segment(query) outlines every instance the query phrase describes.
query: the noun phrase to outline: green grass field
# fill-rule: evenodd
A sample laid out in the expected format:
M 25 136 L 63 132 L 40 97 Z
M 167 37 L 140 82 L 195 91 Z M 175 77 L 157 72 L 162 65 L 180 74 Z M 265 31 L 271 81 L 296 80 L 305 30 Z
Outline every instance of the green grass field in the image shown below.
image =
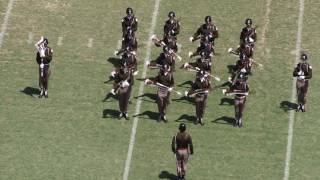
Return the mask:
M 232 104 L 225 103 L 220 106 L 220 99 L 225 98 L 219 89 L 210 93 L 205 116 L 205 127 L 195 125 L 191 122 L 195 113 L 195 106 L 188 101 L 180 100 L 178 96 L 173 96 L 167 115 L 169 123 L 157 123 L 157 107 L 152 96 L 157 90 L 145 86 L 141 101 L 140 115 L 135 115 L 140 80 L 135 82 L 129 113 L 131 121 L 117 120 L 118 102 L 113 97 L 103 102 L 104 97 L 112 87 L 111 83 L 103 83 L 115 66 L 110 62 L 121 36 L 121 19 L 125 14 L 125 8 L 131 6 L 139 20 L 138 36 L 139 45 L 138 56 L 140 73 L 143 69 L 155 0 L 135 0 L 131 1 L 101 0 L 86 1 L 82 0 L 17 0 L 13 6 L 0 54 L 0 180 L 21 180 L 54 179 L 58 180 L 77 179 L 95 179 L 122 180 L 134 116 L 139 118 L 129 175 L 130 180 L 174 179 L 176 174 L 174 157 L 170 149 L 171 138 L 177 131 L 180 122 L 186 122 L 188 130 L 193 137 L 195 152 L 189 163 L 187 178 L 193 180 L 261 180 L 281 180 L 284 176 L 287 146 L 289 113 L 285 106 L 291 103 L 292 85 L 292 71 L 295 64 L 295 54 L 298 25 L 299 0 L 272 0 L 266 27 L 267 0 L 221 0 L 217 1 L 203 0 L 198 1 L 190 0 L 161 0 L 154 34 L 162 37 L 163 25 L 169 11 L 174 10 L 181 21 L 182 27 L 178 40 L 182 47 L 181 55 L 184 62 L 188 62 L 187 54 L 198 46 L 187 39 L 193 34 L 206 15 L 212 15 L 221 35 L 216 42 L 216 53 L 213 72 L 226 81 L 229 75 L 227 66 L 235 63 L 236 58 L 226 53 L 229 47 L 236 47 L 239 41 L 239 34 L 246 18 L 250 16 L 258 27 L 258 42 L 254 58 L 265 66 L 263 70 L 253 69 L 253 74 L 249 80 L 251 91 L 247 101 L 244 117 L 244 128 L 234 128 L 231 121 L 234 115 L 234 108 Z M 317 72 L 320 67 L 320 54 L 317 48 L 320 43 L 319 2 L 315 0 L 306 0 L 304 4 L 304 17 L 301 48 L 309 54 L 314 73 L 309 90 L 306 113 L 295 113 L 289 180 L 318 180 L 320 175 L 320 159 L 319 146 L 320 126 L 319 118 L 320 77 Z M 38 86 L 38 69 L 35 59 L 34 44 L 43 34 L 49 38 L 49 46 L 54 49 L 54 57 L 51 68 L 52 72 L 49 84 L 49 99 L 41 99 L 37 98 Z M 177 89 L 183 91 L 188 89 L 188 85 L 180 85 L 194 78 L 194 74 L 178 69 L 175 75 Z M 9 0 L 0 0 L 0 24 L 2 24 Z M 151 59 L 155 59 L 162 50 L 152 45 Z M 147 70 L 147 77 L 156 75 L 157 70 Z M 88 47 L 89 38 L 93 38 L 92 47 Z M 264 39 L 260 36 L 266 26 Z

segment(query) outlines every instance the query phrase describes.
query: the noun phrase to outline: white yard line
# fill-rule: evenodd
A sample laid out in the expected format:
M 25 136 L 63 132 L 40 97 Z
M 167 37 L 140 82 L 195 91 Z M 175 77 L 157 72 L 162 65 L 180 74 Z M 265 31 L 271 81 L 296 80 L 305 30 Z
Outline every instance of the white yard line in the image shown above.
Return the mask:
M 87 47 L 91 48 L 93 44 L 93 38 L 89 38 L 88 42 Z
M 33 44 L 33 36 L 34 36 L 32 32 L 29 32 L 28 37 L 27 43 L 29 44 Z
M 270 20 L 269 15 L 270 17 L 271 7 L 272 0 L 267 0 L 266 5 L 266 12 L 264 18 L 264 22 L 265 22 L 261 32 L 261 49 L 264 49 L 265 42 L 265 38 L 266 32 L 267 31 Z
M 135 137 L 137 129 L 139 117 L 137 116 L 133 118 L 133 124 L 132 128 L 131 133 L 127 157 L 125 164 L 124 172 L 123 176 L 123 180 L 128 180 L 131 162 L 135 141 Z M 147 46 L 146 50 L 146 54 L 145 61 L 149 60 L 150 59 L 151 51 L 151 47 L 152 43 L 150 39 L 153 34 L 154 34 L 157 18 L 159 11 L 160 1 L 162 0 L 155 0 L 154 10 L 153 11 L 151 25 L 149 33 Z M 140 113 L 141 103 L 141 98 L 138 98 L 135 111 L 135 115 L 138 115 Z M 139 96 L 143 94 L 144 88 L 144 82 L 141 82 L 139 88 Z M 142 79 L 146 77 L 147 67 L 145 63 L 144 64 L 142 76 Z
M 4 36 L 6 33 L 7 28 L 8 26 L 9 18 L 11 14 L 11 12 L 13 8 L 13 6 L 16 0 L 10 0 L 7 7 L 3 23 L 2 23 L 0 35 L 0 48 L 1 48 L 3 43 L 4 37 Z
M 295 113 L 294 111 L 290 111 L 289 118 L 288 137 L 286 155 L 285 165 L 284 176 L 283 180 L 287 180 L 289 179 L 290 167 L 290 163 L 292 150 L 293 132 L 294 121 Z M 298 27 L 296 43 L 296 51 L 295 64 L 299 63 L 301 45 L 301 41 L 303 25 L 304 7 L 304 0 L 300 0 L 299 3 L 299 10 Z M 295 79 L 293 79 L 292 84 L 292 91 L 291 102 L 295 102 L 296 100 L 296 88 Z
M 63 42 L 63 37 L 58 37 L 57 45 L 59 46 L 63 45 L 62 40 Z

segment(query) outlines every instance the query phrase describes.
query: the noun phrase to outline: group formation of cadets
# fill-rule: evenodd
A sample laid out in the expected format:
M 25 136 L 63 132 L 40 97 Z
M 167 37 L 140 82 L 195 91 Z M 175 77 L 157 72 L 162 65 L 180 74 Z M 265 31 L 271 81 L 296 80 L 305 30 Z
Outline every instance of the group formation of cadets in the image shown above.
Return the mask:
M 181 69 L 195 72 L 195 78 L 189 90 L 184 92 L 184 96 L 193 98 L 195 103 L 196 115 L 195 124 L 204 125 L 204 115 L 209 92 L 211 89 L 211 80 L 215 80 L 220 81 L 220 78 L 212 74 L 212 70 L 213 58 L 215 54 L 215 41 L 219 36 L 218 29 L 214 23 L 211 16 L 205 16 L 205 23 L 201 25 L 189 40 L 193 42 L 200 40 L 199 47 L 193 52 L 189 52 L 189 59 L 196 58 L 193 62 L 184 63 L 180 68 Z M 170 94 L 173 92 L 182 95 L 182 93 L 173 89 L 174 85 L 175 64 L 182 59 L 178 54 L 177 37 L 180 32 L 180 22 L 175 19 L 176 15 L 172 10 L 168 15 L 168 19 L 165 23 L 163 37 L 161 40 L 154 35 L 151 39 L 157 47 L 162 47 L 163 52 L 154 60 L 146 62 L 148 68 L 153 69 L 159 69 L 158 75 L 155 77 L 146 78 L 144 84 L 157 87 L 157 102 L 159 113 L 158 122 L 168 122 L 166 114 L 167 107 L 170 103 Z M 124 118 L 129 120 L 128 110 L 134 78 L 138 73 L 137 59 L 136 56 L 138 44 L 135 34 L 138 28 L 138 21 L 133 12 L 133 8 L 126 8 L 126 15 L 122 20 L 122 41 L 121 48 L 115 52 L 115 55 L 121 57 L 117 69 L 111 72 L 110 79 L 114 81 L 112 90 L 109 92 L 114 95 L 118 93 L 119 107 L 119 119 Z M 262 68 L 262 65 L 253 59 L 254 50 L 257 37 L 256 30 L 252 25 L 252 19 L 245 19 L 245 25 L 240 34 L 240 41 L 239 46 L 235 49 L 229 48 L 228 52 L 237 56 L 238 58 L 232 70 L 232 74 L 229 78 L 229 89 L 223 89 L 223 94 L 228 95 L 234 95 L 235 119 L 234 125 L 238 127 L 243 127 L 243 113 L 245 106 L 246 98 L 249 94 L 248 75 L 251 74 L 251 67 L 255 65 Z M 172 141 L 172 151 L 176 154 L 177 162 L 177 171 L 179 180 L 185 180 L 187 162 L 189 154 L 193 154 L 193 147 L 191 137 L 186 131 L 186 125 L 182 122 L 179 126 L 179 131 Z M 36 59 L 39 66 L 39 74 L 40 98 L 44 97 L 48 99 L 48 83 L 50 72 L 49 65 L 52 60 L 53 50 L 48 46 L 49 42 L 46 37 L 42 37 L 35 45 L 37 49 Z M 297 77 L 296 86 L 298 100 L 297 111 L 306 112 L 306 97 L 309 85 L 309 81 L 312 77 L 312 66 L 307 61 L 309 56 L 303 52 L 300 57 L 301 62 L 298 63 L 294 69 L 292 76 Z
M 128 106 L 130 102 L 132 87 L 134 83 L 134 78 L 133 76 L 138 74 L 138 70 L 136 54 L 137 50 L 138 44 L 137 40 L 135 36 L 135 32 L 137 31 L 138 25 L 138 19 L 134 16 L 133 9 L 129 7 L 126 11 L 126 16 L 122 20 L 122 40 L 121 49 L 115 51 L 115 55 L 121 56 L 118 67 L 117 69 L 111 72 L 110 79 L 114 80 L 113 87 L 110 92 L 112 95 L 118 94 L 119 106 L 120 113 L 119 114 L 119 119 L 123 118 L 123 117 L 127 120 L 129 120 L 128 110 Z
M 253 54 L 257 37 L 256 31 L 254 27 L 252 27 L 252 19 L 246 19 L 245 21 L 246 27 L 243 28 L 240 34 L 240 42 L 238 48 L 234 51 L 231 47 L 228 52 L 236 55 L 240 58 L 236 62 L 235 66 L 232 70 L 232 74 L 229 80 L 231 84 L 230 88 L 223 91 L 225 95 L 234 95 L 235 119 L 235 126 L 242 127 L 243 125 L 243 112 L 245 107 L 246 97 L 248 96 L 249 92 L 248 79 L 248 75 L 251 74 L 251 68 L 253 63 L 259 64 L 253 60 Z

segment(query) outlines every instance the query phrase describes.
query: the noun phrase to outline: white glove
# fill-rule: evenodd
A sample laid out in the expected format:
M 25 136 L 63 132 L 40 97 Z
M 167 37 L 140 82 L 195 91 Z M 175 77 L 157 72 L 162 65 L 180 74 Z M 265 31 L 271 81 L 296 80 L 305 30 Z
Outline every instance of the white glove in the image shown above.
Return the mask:
M 249 41 L 250 43 L 254 42 L 254 39 L 250 37 L 249 36 Z
M 298 77 L 300 78 L 298 79 L 305 79 L 305 76 L 303 75 Z
M 243 73 L 246 73 L 246 69 L 244 68 L 243 67 L 240 71 Z
M 304 75 L 303 74 L 303 71 L 299 71 L 298 74 L 300 76 Z
M 113 77 L 115 77 L 116 73 L 117 72 L 113 71 L 109 74 Z
M 171 87 L 169 88 L 168 89 L 169 93 L 170 92 L 174 89 Z
M 228 77 L 228 80 L 231 84 L 232 82 L 232 77 Z
M 225 95 L 227 90 L 226 89 L 222 89 L 223 94 Z
M 193 53 L 194 52 L 189 51 L 188 55 L 189 57 L 190 58 Z
M 147 86 L 148 82 L 150 82 L 149 78 L 148 80 L 147 78 L 144 82 Z
M 184 94 L 187 98 L 188 96 L 188 91 L 185 91 Z
M 231 48 L 230 48 L 228 49 L 228 53 L 230 53 L 234 50 Z
M 189 38 L 190 42 L 191 42 L 195 39 L 192 37 Z
M 44 64 L 42 62 L 40 65 L 41 70 L 42 69 L 44 68 Z
M 39 52 L 41 58 L 42 56 L 42 58 L 45 57 L 45 49 L 43 48 L 41 48 Z
M 114 55 L 117 56 L 118 52 L 119 51 L 114 51 Z
M 113 89 L 111 89 L 110 93 L 114 95 L 116 95 L 115 90 Z
M 132 54 L 135 55 L 136 55 L 136 52 L 135 51 L 131 51 Z
M 150 61 L 146 61 L 146 65 L 149 66 L 150 65 Z
M 128 81 L 124 81 L 121 83 L 121 87 L 128 87 L 130 84 L 129 85 Z
M 135 76 L 139 74 L 137 73 L 140 71 L 134 71 L 133 75 Z
M 186 63 L 182 66 L 185 68 L 187 68 L 187 67 L 189 64 L 190 63 Z

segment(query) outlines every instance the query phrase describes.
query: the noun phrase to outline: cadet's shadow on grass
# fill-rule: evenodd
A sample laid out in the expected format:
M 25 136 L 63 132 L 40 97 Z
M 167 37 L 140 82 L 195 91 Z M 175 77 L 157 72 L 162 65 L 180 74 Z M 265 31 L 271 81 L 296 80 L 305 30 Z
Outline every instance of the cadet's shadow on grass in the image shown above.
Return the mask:
M 228 71 L 228 73 L 232 73 L 234 68 L 235 68 L 235 65 L 227 65 Z
M 227 81 L 222 84 L 216 86 L 216 88 L 218 88 L 227 87 L 225 86 L 229 87 L 233 84 L 228 81 Z
M 225 105 L 223 104 L 227 103 L 227 105 L 233 105 L 234 103 L 234 99 L 230 98 L 224 98 L 226 97 L 220 99 L 220 104 L 218 105 Z
M 121 60 L 120 58 L 110 57 L 106 60 L 110 63 L 113 64 L 114 67 L 119 67 Z
M 159 113 L 150 111 L 145 111 L 145 112 L 132 116 L 134 117 L 138 117 L 144 119 L 148 119 L 157 120 L 159 116 Z M 143 117 L 146 116 L 148 117 Z
M 184 96 L 176 99 L 172 99 L 172 101 L 183 103 L 188 104 L 193 104 L 194 103 L 192 99 L 193 98 L 189 98 Z
M 117 100 L 118 99 L 117 95 L 114 95 L 110 93 L 108 93 L 104 99 L 103 98 L 102 102 L 111 102 L 112 100 L 107 101 L 109 100 L 107 99 L 113 98 L 111 99 Z
M 221 124 L 223 124 L 234 125 L 235 121 L 235 119 L 231 117 L 223 116 L 221 117 L 216 119 L 210 122 Z
M 174 174 L 170 173 L 167 171 L 161 171 L 160 175 L 159 173 L 159 178 L 161 179 L 174 180 L 178 180 L 178 176 L 177 176 Z
M 118 117 L 119 113 L 119 111 L 112 109 L 104 109 L 103 112 L 103 118 L 114 118 Z
M 192 84 L 193 82 L 189 80 L 187 81 L 186 81 L 176 86 L 180 87 L 184 87 L 189 88 Z M 189 86 L 186 86 L 187 85 Z
M 40 90 L 38 88 L 30 87 L 26 87 L 22 90 L 19 91 L 21 92 L 32 97 L 38 96 L 40 94 Z
M 191 116 L 186 114 L 181 115 L 177 120 L 174 121 L 179 122 L 191 122 L 189 123 L 195 122 L 196 117 L 195 116 Z
M 294 103 L 287 101 L 282 101 L 280 104 L 280 108 L 284 110 L 286 112 L 290 110 L 293 110 L 297 109 L 298 105 L 295 103 Z
M 157 95 L 152 93 L 145 93 L 139 96 L 133 97 L 136 99 L 140 98 L 142 101 L 150 102 L 155 103 L 157 99 Z M 143 98 L 145 97 L 149 98 L 147 99 Z

